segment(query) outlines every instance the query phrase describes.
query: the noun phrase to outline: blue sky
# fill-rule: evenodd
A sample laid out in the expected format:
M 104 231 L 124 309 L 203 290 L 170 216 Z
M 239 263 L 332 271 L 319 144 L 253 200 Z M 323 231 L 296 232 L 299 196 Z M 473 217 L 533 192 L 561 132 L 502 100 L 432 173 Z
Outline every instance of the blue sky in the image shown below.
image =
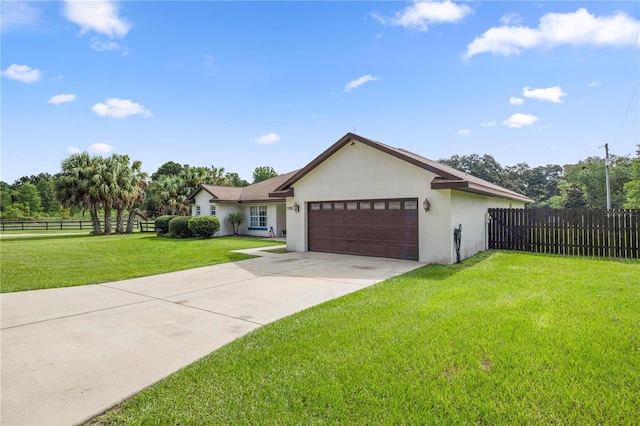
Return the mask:
M 21 176 L 60 170 L 60 162 L 72 152 L 87 150 L 95 155 L 124 154 L 143 162 L 143 169 L 150 173 L 169 160 L 188 165 L 223 167 L 250 181 L 255 167 L 268 165 L 283 173 L 300 168 L 349 131 L 438 160 L 457 154 L 491 154 L 504 166 L 526 161 L 530 166 L 573 163 L 590 156 L 604 156 L 603 143 L 616 155 L 633 155 L 640 140 L 639 48 L 640 12 L 639 2 L 506 2 L 365 2 L 293 2 L 134 1 L 34 2 L 2 1 L 1 57 L 1 179 L 10 183 Z

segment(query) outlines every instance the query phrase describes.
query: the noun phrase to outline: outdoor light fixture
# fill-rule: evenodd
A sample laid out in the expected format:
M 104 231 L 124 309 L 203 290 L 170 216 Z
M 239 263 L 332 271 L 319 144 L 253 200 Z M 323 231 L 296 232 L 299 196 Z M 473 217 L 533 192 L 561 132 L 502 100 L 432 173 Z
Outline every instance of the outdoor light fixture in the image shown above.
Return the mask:
M 294 212 L 297 213 L 299 212 L 300 207 L 298 203 L 296 201 L 293 206 Z
M 426 197 L 425 200 L 423 202 L 423 207 L 426 213 L 427 212 L 430 210 L 430 203 Z

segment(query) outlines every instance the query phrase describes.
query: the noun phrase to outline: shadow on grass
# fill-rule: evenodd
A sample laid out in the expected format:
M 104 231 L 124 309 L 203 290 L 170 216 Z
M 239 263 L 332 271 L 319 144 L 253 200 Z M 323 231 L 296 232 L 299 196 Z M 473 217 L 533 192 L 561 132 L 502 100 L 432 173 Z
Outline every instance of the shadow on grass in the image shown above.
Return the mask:
M 601 257 L 593 256 L 584 256 L 565 254 L 539 253 L 526 251 L 512 250 L 490 250 L 495 253 L 514 254 L 525 254 L 531 256 L 549 258 L 565 259 L 590 261 L 618 263 L 623 264 L 640 265 L 640 259 L 634 258 Z
M 4 242 L 17 241 L 33 241 L 52 240 L 61 239 L 84 238 L 92 236 L 88 234 L 69 234 L 47 235 L 21 236 L 5 236 L 0 239 L 0 245 Z
M 488 251 L 484 251 L 462 261 L 462 262 L 449 265 L 427 265 L 401 275 L 402 277 L 413 278 L 427 278 L 437 280 L 443 280 L 466 269 L 474 267 L 495 255 L 497 251 L 490 250 Z

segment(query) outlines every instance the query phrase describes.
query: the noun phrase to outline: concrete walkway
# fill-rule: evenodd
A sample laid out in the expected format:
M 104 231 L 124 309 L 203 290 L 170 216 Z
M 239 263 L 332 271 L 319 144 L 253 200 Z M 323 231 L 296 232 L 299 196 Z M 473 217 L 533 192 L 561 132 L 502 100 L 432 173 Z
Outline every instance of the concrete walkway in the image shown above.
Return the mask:
M 155 382 L 258 327 L 299 311 L 421 266 L 418 262 L 318 253 L 293 253 L 279 254 L 250 250 L 261 257 L 243 261 L 105 284 L 1 294 L 1 425 L 47 424 L 73 424 L 86 420 Z

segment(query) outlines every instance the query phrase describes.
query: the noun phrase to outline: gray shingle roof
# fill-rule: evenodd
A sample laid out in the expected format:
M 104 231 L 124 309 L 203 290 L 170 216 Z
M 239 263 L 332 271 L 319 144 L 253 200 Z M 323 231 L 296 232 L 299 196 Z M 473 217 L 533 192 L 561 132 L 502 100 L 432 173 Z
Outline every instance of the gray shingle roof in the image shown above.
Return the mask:
M 203 190 L 208 192 L 212 196 L 211 201 L 220 202 L 280 202 L 285 201 L 285 197 L 269 197 L 269 193 L 273 192 L 276 188 L 295 174 L 298 170 L 291 172 L 244 187 L 235 187 L 208 185 L 205 184 L 201 185 L 188 196 L 185 202 L 192 203 L 198 193 Z

